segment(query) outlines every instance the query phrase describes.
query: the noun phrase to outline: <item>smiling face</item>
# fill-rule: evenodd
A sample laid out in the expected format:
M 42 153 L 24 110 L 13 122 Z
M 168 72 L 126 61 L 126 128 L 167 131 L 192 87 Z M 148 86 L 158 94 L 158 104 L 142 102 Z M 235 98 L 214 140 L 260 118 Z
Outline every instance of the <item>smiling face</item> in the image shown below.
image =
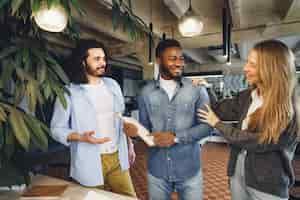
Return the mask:
M 257 85 L 259 83 L 258 68 L 258 56 L 256 51 L 255 50 L 251 50 L 248 56 L 248 58 L 247 62 L 244 67 L 244 73 L 249 84 L 252 85 Z
M 87 51 L 88 55 L 84 63 L 84 65 L 86 68 L 86 73 L 87 77 L 100 77 L 104 75 L 106 71 L 106 60 L 104 51 L 100 48 L 92 48 Z
M 182 49 L 178 47 L 170 47 L 165 49 L 159 58 L 157 58 L 157 63 L 158 63 L 160 67 L 160 71 L 162 78 L 167 79 L 165 80 L 177 79 L 181 77 L 183 72 L 184 66 L 184 58 L 182 53 Z

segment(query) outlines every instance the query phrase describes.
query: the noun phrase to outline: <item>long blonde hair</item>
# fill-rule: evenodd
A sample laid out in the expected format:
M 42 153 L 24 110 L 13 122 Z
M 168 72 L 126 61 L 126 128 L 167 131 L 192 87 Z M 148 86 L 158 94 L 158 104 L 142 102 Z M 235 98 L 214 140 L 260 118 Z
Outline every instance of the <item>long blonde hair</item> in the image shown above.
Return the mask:
M 263 105 L 255 112 L 250 116 L 249 129 L 252 130 L 257 130 L 261 133 L 258 139 L 258 143 L 277 143 L 281 134 L 288 125 L 296 111 L 293 105 L 295 103 L 293 99 L 296 98 L 296 84 L 297 86 L 296 70 L 294 60 L 294 56 L 290 49 L 282 42 L 274 40 L 268 40 L 256 44 L 252 50 L 257 53 L 257 67 L 258 81 L 256 86 L 263 98 Z

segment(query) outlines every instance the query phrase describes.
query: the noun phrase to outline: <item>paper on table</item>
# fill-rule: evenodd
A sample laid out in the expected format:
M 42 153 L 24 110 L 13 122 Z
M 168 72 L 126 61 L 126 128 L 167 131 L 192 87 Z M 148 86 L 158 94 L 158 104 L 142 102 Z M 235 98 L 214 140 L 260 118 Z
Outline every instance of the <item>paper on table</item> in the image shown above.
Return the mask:
M 112 198 L 110 198 L 102 194 L 98 193 L 97 193 L 94 191 L 89 191 L 86 196 L 85 196 L 83 200 L 112 200 Z
M 155 146 L 154 139 L 153 141 L 153 136 L 151 136 L 149 131 L 141 124 L 135 119 L 131 117 L 127 117 L 120 115 L 118 115 L 123 121 L 127 123 L 131 123 L 136 126 L 138 130 L 137 131 L 138 136 L 141 137 L 142 140 L 149 146 Z

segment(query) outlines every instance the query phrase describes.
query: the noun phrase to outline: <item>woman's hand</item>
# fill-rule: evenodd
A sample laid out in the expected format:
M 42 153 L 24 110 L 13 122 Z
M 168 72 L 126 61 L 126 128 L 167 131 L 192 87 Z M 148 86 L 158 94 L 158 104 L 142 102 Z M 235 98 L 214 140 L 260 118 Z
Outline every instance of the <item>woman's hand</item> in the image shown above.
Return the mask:
M 197 111 L 197 115 L 201 121 L 206 123 L 213 127 L 215 127 L 215 126 L 220 120 L 217 116 L 207 104 L 206 103 L 207 112 L 206 110 L 198 109 Z

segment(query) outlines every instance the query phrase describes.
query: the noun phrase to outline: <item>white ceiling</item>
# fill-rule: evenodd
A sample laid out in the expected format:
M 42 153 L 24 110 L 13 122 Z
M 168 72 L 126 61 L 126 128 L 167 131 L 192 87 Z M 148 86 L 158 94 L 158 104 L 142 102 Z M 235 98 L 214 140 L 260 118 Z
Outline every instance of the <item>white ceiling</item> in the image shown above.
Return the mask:
M 232 43 L 236 46 L 235 51 L 240 53 L 233 56 L 233 63 L 232 67 L 241 67 L 247 56 L 249 50 L 255 42 L 266 39 L 278 38 L 286 43 L 294 50 L 296 55 L 300 58 L 300 0 L 192 0 L 192 7 L 195 12 L 204 18 L 204 29 L 202 35 L 191 38 L 185 38 L 180 35 L 177 29 L 178 19 L 185 11 L 188 7 L 188 0 L 131 0 L 134 13 L 147 23 L 153 22 L 155 35 L 161 36 L 163 32 L 167 34 L 167 37 L 172 37 L 180 41 L 184 48 L 185 54 L 193 60 L 199 65 L 190 69 L 192 71 L 213 70 L 226 67 L 221 56 L 223 50 L 219 49 L 209 50 L 209 46 L 218 46 L 222 45 L 222 8 L 228 4 L 230 9 L 233 24 L 232 37 Z M 112 49 L 112 52 L 117 52 L 123 56 L 137 54 L 142 50 L 147 49 L 147 45 L 141 45 L 141 41 L 131 41 L 127 33 L 124 33 L 121 29 L 113 30 L 112 26 L 110 5 L 112 0 L 80 0 L 80 4 L 86 12 L 85 17 L 78 16 L 74 18 L 82 25 L 82 31 L 83 37 L 94 37 L 103 42 Z M 145 44 L 147 44 L 147 38 L 145 38 Z M 119 52 L 120 48 L 124 51 Z M 145 50 L 144 54 L 148 52 Z

